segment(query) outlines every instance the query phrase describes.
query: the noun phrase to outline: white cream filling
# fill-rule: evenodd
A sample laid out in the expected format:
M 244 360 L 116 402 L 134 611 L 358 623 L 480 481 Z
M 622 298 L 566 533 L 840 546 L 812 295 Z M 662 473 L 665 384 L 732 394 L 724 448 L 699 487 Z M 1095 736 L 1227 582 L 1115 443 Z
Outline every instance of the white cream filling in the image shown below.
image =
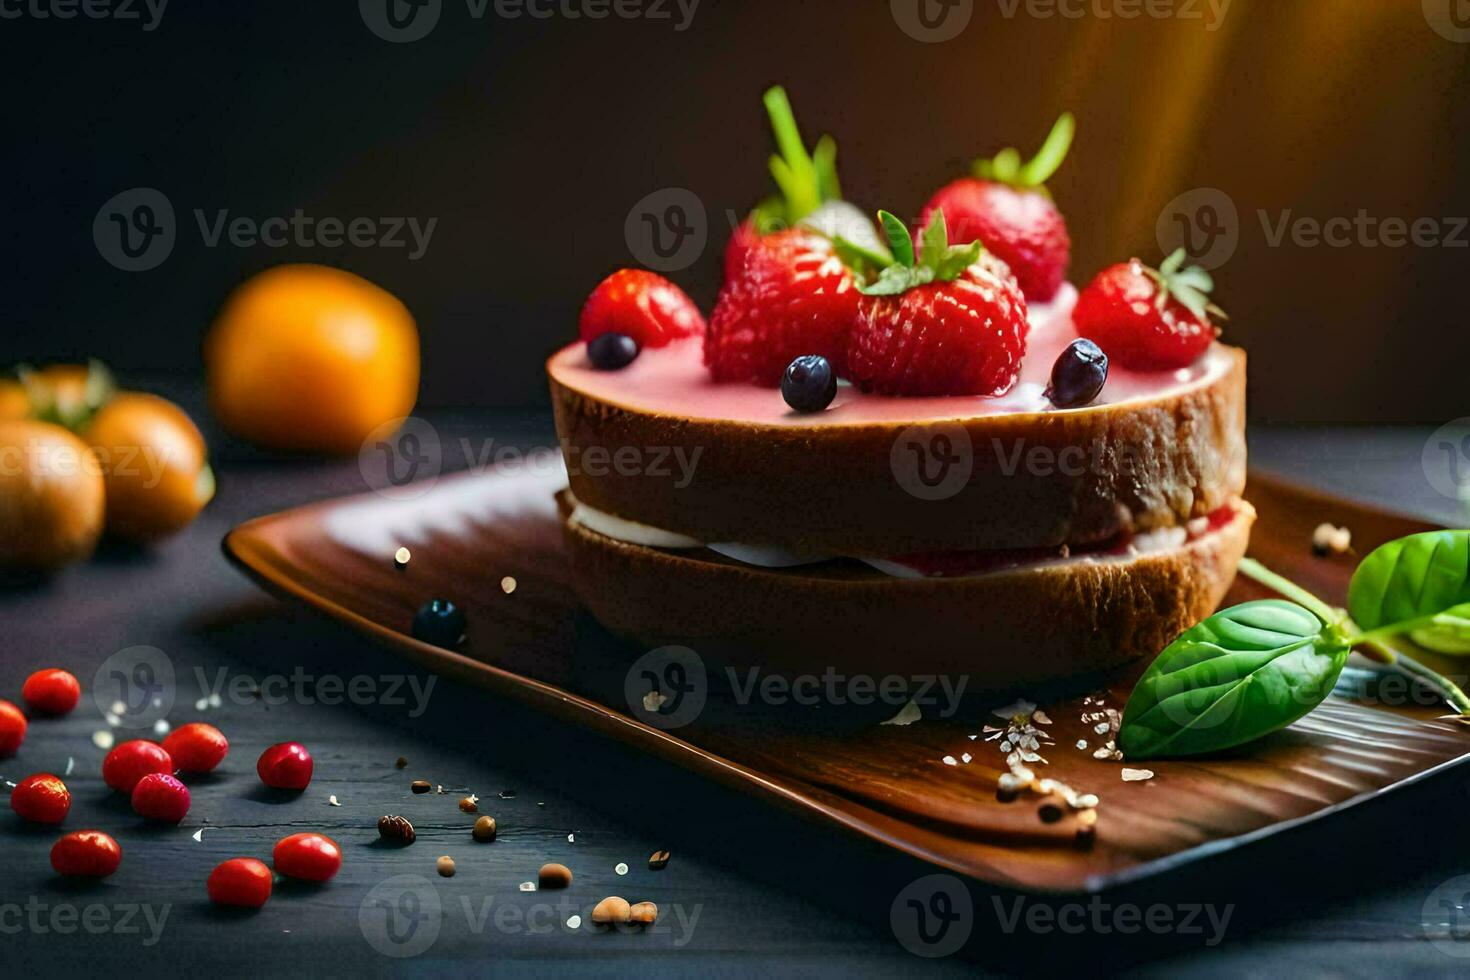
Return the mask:
M 574 503 L 569 522 L 622 543 L 671 550 L 708 549 L 737 562 L 755 567 L 778 569 L 818 564 L 844 556 L 800 554 L 777 546 L 730 543 L 705 544 L 689 536 L 618 517 L 588 506 L 572 498 Z M 1208 519 L 1201 518 L 1190 522 L 1189 527 L 1170 527 L 1135 535 L 1122 554 L 1107 553 L 1060 556 L 1027 563 L 1026 567 L 1039 568 L 1074 562 L 1126 561 L 1143 555 L 1177 550 L 1208 529 Z M 893 578 L 916 579 L 929 577 L 921 570 L 894 560 L 851 556 L 880 572 Z M 973 574 L 982 575 L 1007 569 L 988 569 Z

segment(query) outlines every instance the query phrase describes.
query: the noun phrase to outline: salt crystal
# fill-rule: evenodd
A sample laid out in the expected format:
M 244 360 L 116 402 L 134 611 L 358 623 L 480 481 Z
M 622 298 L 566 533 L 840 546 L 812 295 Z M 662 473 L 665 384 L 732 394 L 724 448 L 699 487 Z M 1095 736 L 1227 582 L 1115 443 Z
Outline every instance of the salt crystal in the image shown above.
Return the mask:
M 329 795 L 328 805 L 335 807 L 340 807 L 341 805 L 336 795 Z
M 1052 724 L 1052 721 L 1044 711 L 1038 710 L 1032 714 L 1033 720 L 1039 724 L 1048 725 Z
M 972 756 L 968 753 L 963 753 L 961 759 L 966 765 L 972 761 Z
M 575 833 L 569 833 L 566 840 L 570 843 L 575 843 Z
M 1100 747 L 1093 754 L 1093 758 L 1098 759 L 1105 759 L 1109 758 L 1111 754 L 1111 750 L 1106 747 Z
M 536 883 L 531 881 L 521 882 L 519 888 L 521 892 L 534 892 L 536 889 Z
M 1084 739 L 1079 739 L 1076 744 L 1076 748 L 1079 750 L 1085 750 L 1088 746 L 1088 742 Z
M 153 726 L 154 733 L 161 736 L 167 734 L 170 730 L 170 723 L 165 719 L 158 719 Z
M 568 928 L 574 930 L 579 929 L 582 923 L 581 917 L 577 915 L 572 915 L 567 919 L 566 924 Z
M 958 761 L 951 755 L 947 755 L 943 757 L 942 761 L 945 765 L 954 766 L 958 764 Z
M 614 869 L 615 873 L 621 876 L 627 875 L 630 867 L 625 863 L 619 862 Z
M 98 748 L 104 750 L 109 750 L 113 747 L 115 740 L 113 735 L 110 731 L 103 730 L 95 732 L 92 736 L 92 742 Z
M 192 839 L 196 842 L 202 843 L 202 836 L 204 828 L 201 827 L 192 835 Z

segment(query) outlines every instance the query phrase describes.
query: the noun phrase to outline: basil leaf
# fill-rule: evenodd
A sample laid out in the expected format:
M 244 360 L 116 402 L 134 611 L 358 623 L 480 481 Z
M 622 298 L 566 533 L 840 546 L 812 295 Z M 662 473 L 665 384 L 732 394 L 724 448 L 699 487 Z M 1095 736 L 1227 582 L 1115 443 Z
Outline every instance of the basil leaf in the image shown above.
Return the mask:
M 1366 632 L 1388 629 L 1401 623 L 1417 628 L 1431 626 L 1429 622 L 1414 622 L 1443 614 L 1455 607 L 1470 603 L 1470 530 L 1445 530 L 1417 534 L 1388 543 L 1375 550 L 1359 564 L 1349 586 L 1348 610 L 1354 622 Z
M 1119 748 L 1130 758 L 1185 756 L 1217 751 L 1248 742 L 1292 724 L 1322 702 L 1334 688 L 1350 649 L 1340 633 L 1302 605 L 1274 599 L 1247 603 L 1219 612 L 1184 633 L 1160 654 L 1135 687 L 1125 709 L 1118 739 Z
M 1470 604 L 1455 607 L 1433 617 L 1432 625 L 1409 631 L 1410 638 L 1418 645 L 1432 651 L 1450 655 L 1470 655 Z

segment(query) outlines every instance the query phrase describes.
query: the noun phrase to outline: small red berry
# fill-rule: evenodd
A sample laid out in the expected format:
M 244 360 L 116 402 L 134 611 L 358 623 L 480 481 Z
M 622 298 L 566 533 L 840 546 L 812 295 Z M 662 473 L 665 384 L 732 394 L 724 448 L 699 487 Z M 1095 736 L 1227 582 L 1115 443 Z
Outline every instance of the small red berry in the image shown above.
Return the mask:
M 35 823 L 54 824 L 62 822 L 69 811 L 71 803 L 71 795 L 62 780 L 55 775 L 42 773 L 26 777 L 14 789 L 11 796 L 11 807 L 21 818 Z
M 275 870 L 284 875 L 310 881 L 325 881 L 333 877 L 340 869 L 342 858 L 339 846 L 331 838 L 315 833 L 298 833 L 282 839 L 275 845 L 273 852 L 273 862 Z
M 631 337 L 642 349 L 662 347 L 677 339 L 704 334 L 705 319 L 691 299 L 678 287 L 661 276 L 644 270 L 624 269 L 614 273 L 598 285 L 585 303 L 579 319 L 579 333 L 581 340 L 589 342 L 604 334 L 614 333 Z
M 117 870 L 121 859 L 121 849 L 115 840 L 107 834 L 97 830 L 82 830 L 65 835 L 54 844 L 50 854 L 51 865 L 58 874 L 69 877 L 106 878 Z
M 313 772 L 313 760 L 306 747 L 296 742 L 275 744 L 266 749 L 259 758 L 256 771 L 264 784 L 274 788 L 290 790 L 304 790 L 310 783 Z
M 187 814 L 191 803 L 190 791 L 176 777 L 163 773 L 150 773 L 139 780 L 132 793 L 131 801 L 134 811 L 147 819 L 176 824 L 182 821 Z
M 253 858 L 240 858 L 236 857 L 223 862 L 214 869 L 207 880 L 207 889 L 210 899 L 216 904 L 249 908 L 261 908 L 272 894 L 273 875 L 270 869 L 262 862 Z
M 1181 248 L 1156 271 L 1136 259 L 1104 269 L 1080 294 L 1072 316 L 1079 335 L 1095 342 L 1118 366 L 1137 371 L 1173 370 L 1189 366 L 1207 351 L 1217 334 L 1209 314 L 1221 315 L 1207 300 L 1214 280 L 1200 268 L 1184 268 L 1185 255 Z
M 24 715 L 15 705 L 8 701 L 0 700 L 0 757 L 11 756 L 16 752 L 24 740 L 28 724 Z
M 718 382 L 744 382 L 770 387 L 778 387 L 787 368 L 796 357 L 815 354 L 825 357 L 839 377 L 846 377 L 848 342 L 861 298 L 851 274 L 826 238 L 800 227 L 759 238 L 747 251 L 741 274 L 726 281 L 718 299 L 706 335 L 703 359 Z
M 173 731 L 164 739 L 163 748 L 168 752 L 177 768 L 185 772 L 211 772 L 220 764 L 228 753 L 229 745 L 227 740 L 219 729 L 209 724 L 196 722 L 184 725 Z
M 29 707 L 38 713 L 50 715 L 63 715 L 72 711 L 80 699 L 80 684 L 74 675 L 62 669 L 51 668 L 33 672 L 24 683 L 21 695 Z
M 131 794 L 140 780 L 150 773 L 172 774 L 174 766 L 169 754 L 159 744 L 146 740 L 133 740 L 117 746 L 105 757 L 102 769 L 103 779 L 109 787 L 119 792 Z

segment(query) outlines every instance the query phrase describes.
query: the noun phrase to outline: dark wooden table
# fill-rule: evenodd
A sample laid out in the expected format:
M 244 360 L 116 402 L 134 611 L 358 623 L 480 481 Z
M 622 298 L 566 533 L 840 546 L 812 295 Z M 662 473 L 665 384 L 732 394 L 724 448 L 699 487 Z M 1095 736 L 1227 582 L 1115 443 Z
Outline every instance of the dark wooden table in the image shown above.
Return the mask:
M 867 852 L 618 746 L 468 690 L 416 674 L 341 627 L 268 599 L 228 564 L 218 548 L 222 535 L 241 520 L 309 501 L 363 490 L 356 462 L 271 461 L 236 449 L 219 458 L 220 495 L 196 526 L 148 554 L 111 550 L 49 584 L 0 591 L 0 697 L 16 699 L 26 673 L 44 664 L 70 668 L 84 681 L 84 703 L 68 719 L 34 722 L 20 756 L 0 762 L 0 777 L 13 781 L 35 771 L 65 772 L 75 800 L 66 828 L 106 828 L 125 850 L 121 871 L 101 884 L 72 886 L 53 877 L 46 856 L 55 834 L 0 815 L 0 960 L 8 977 L 37 973 L 361 975 L 365 973 L 692 974 L 696 975 L 974 973 L 978 964 L 916 959 L 884 927 L 893 892 L 864 887 Z M 1470 939 L 1446 941 L 1470 922 L 1452 906 L 1426 919 L 1425 903 L 1440 883 L 1470 872 L 1469 795 L 1461 782 L 1440 787 L 1432 809 L 1386 811 L 1364 840 L 1340 841 L 1287 867 L 1246 869 L 1238 874 L 1320 881 L 1319 900 L 1272 903 L 1269 895 L 1235 920 L 1218 947 L 1139 934 L 1099 938 L 1087 963 L 1058 964 L 1049 936 L 1037 936 L 1034 968 L 1109 972 L 1126 964 L 1144 973 L 1462 974 L 1470 963 Z M 92 696 L 100 666 L 117 651 L 139 645 L 157 647 L 174 670 L 172 724 L 208 720 L 229 734 L 232 752 L 217 775 L 191 781 L 194 806 L 181 828 L 146 828 L 101 781 L 96 733 L 152 737 L 110 727 Z M 1418 461 L 1428 430 L 1261 430 L 1255 434 L 1255 463 L 1452 523 L 1456 505 L 1431 490 Z M 202 884 L 215 863 L 238 854 L 266 859 L 276 839 L 306 829 L 337 838 L 347 857 L 339 877 L 322 888 L 283 883 L 258 915 L 230 915 L 208 905 Z M 464 465 L 461 443 L 544 444 L 550 433 L 544 416 L 429 415 L 445 441 L 446 470 Z M 260 750 L 282 740 L 302 740 L 316 755 L 316 778 L 304 795 L 266 793 L 252 771 Z M 658 902 L 662 921 L 652 933 L 595 933 L 586 926 L 591 905 L 609 893 Z M 475 845 L 457 803 L 471 792 L 500 823 L 498 842 Z M 406 815 L 419 830 L 411 848 L 381 847 L 374 823 L 385 812 Z M 566 863 L 577 877 L 566 893 L 520 891 L 546 860 Z M 437 877 L 434 860 L 447 853 L 458 861 L 456 877 Z M 664 847 L 674 854 L 666 871 L 649 871 L 649 854 Z M 443 786 L 443 794 L 411 795 L 414 778 Z

